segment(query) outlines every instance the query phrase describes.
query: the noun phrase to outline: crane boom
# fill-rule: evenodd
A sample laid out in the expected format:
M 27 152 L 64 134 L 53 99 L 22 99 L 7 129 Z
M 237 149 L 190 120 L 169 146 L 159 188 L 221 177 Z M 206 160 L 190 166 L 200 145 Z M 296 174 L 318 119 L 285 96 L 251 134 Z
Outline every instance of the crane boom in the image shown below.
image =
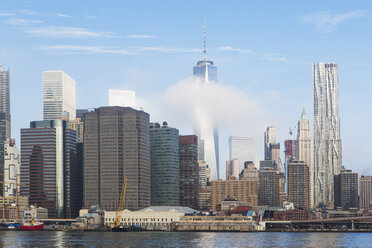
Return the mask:
M 122 212 L 124 209 L 125 198 L 126 192 L 127 181 L 127 177 L 125 175 L 124 180 L 124 182 L 122 188 L 120 199 L 120 202 L 118 206 L 118 210 L 116 212 L 116 218 L 114 223 L 114 227 L 118 227 L 120 224 L 120 223 Z

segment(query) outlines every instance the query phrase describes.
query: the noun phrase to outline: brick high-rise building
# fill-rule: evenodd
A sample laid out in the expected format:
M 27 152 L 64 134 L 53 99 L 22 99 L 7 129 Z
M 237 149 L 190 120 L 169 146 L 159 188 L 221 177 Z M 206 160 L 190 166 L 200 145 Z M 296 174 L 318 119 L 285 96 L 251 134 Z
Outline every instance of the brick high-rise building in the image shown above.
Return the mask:
M 216 206 L 221 203 L 224 199 L 231 198 L 236 199 L 245 203 L 250 206 L 258 206 L 258 182 L 255 180 L 239 180 L 234 177 L 232 177 L 225 180 L 220 179 L 218 180 L 211 180 L 211 210 L 216 210 Z
M 295 208 L 309 208 L 310 198 L 310 178 L 309 167 L 305 162 L 301 161 L 291 161 L 288 165 L 288 201 L 294 203 Z
M 370 176 L 361 176 L 359 179 L 359 183 L 360 199 L 360 203 L 359 207 L 362 209 L 369 208 L 372 203 L 372 177 Z
M 68 129 L 66 121 L 60 120 L 47 120 L 45 121 L 34 121 L 30 123 L 30 128 L 21 129 L 21 195 L 29 197 L 29 202 L 48 209 L 48 218 L 63 217 L 72 218 L 77 216 L 81 207 L 78 203 L 81 196 L 78 193 L 78 188 L 81 187 L 81 178 L 77 177 L 76 150 L 76 135 L 75 131 Z
M 350 170 L 341 170 L 340 174 L 334 176 L 334 186 L 335 204 L 335 208 L 340 207 L 344 210 L 349 210 L 349 208 L 357 208 L 359 203 L 358 192 L 358 173 L 354 173 Z
M 127 183 L 125 204 L 125 208 L 131 210 L 137 210 L 150 206 L 150 151 L 149 114 L 127 107 L 101 107 L 89 112 L 85 113 L 84 118 L 84 206 L 99 205 L 103 209 L 110 211 L 117 210 L 125 176 L 127 177 Z
M 158 123 L 151 123 L 150 128 L 151 161 L 151 206 L 179 206 L 179 201 L 180 190 L 179 181 L 179 129 L 168 127 L 167 122 L 164 122 L 162 126 Z
M 269 168 L 265 168 L 265 169 L 259 171 L 259 194 L 258 192 L 259 205 L 267 205 L 272 207 L 276 207 L 280 206 L 279 181 L 280 177 L 279 172 L 274 169 Z
M 198 143 L 196 135 L 186 135 L 184 136 L 179 136 L 179 174 L 180 196 L 180 205 L 189 207 L 194 209 L 198 209 L 198 199 L 199 177 L 198 150 Z
M 285 156 L 285 158 L 292 159 L 290 158 L 295 158 L 296 152 L 296 141 L 294 140 L 285 140 L 284 142 L 285 148 L 285 152 L 284 150 Z

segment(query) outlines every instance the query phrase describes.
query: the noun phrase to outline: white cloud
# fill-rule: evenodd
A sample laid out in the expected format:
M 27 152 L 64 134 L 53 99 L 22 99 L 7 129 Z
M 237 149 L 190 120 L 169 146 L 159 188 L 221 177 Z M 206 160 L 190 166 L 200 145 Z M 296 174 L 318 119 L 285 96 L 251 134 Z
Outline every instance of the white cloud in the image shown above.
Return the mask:
M 48 27 L 31 28 L 25 31 L 28 33 L 34 35 L 42 36 L 47 37 L 56 37 L 56 38 L 60 37 L 81 38 L 109 38 L 113 37 L 111 32 L 99 32 L 91 31 L 87 29 L 77 27 L 55 26 L 46 26 Z
M 120 54 L 125 55 L 131 53 L 127 50 L 123 49 L 111 49 L 106 47 L 98 46 L 89 46 L 69 45 L 54 45 L 50 46 L 46 46 L 40 47 L 38 48 L 44 50 L 48 51 L 52 51 L 66 53 L 97 53 L 116 54 Z
M 18 18 L 13 18 L 15 19 L 10 19 L 4 22 L 7 24 L 16 26 L 20 26 L 32 24 L 38 24 L 43 23 L 43 21 L 37 20 L 26 19 Z
M 259 60 L 274 61 L 285 62 L 288 60 L 286 56 L 282 54 L 272 53 L 261 53 L 250 50 L 249 49 L 233 48 L 230 46 L 223 46 L 216 49 L 220 51 L 233 52 L 249 55 L 251 58 Z
M 64 14 L 59 13 L 55 14 L 59 17 L 68 18 L 72 18 L 72 16 Z
M 317 28 L 318 29 L 325 32 L 331 30 L 335 28 L 340 24 L 347 21 L 364 17 L 366 15 L 367 11 L 357 10 L 359 11 L 350 11 L 345 13 L 339 14 L 335 14 L 333 15 L 326 11 L 318 12 L 308 15 L 302 16 L 299 20 L 304 23 L 314 24 Z
M 130 35 L 126 36 L 127 38 L 132 39 L 151 39 L 156 37 L 154 36 L 143 34 L 132 34 L 134 35 Z

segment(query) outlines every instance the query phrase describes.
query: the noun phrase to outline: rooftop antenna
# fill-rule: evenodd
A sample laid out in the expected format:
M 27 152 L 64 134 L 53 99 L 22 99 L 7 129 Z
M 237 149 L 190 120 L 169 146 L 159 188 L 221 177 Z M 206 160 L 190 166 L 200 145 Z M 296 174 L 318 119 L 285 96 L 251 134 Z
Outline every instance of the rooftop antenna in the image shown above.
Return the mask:
M 203 23 L 204 35 L 204 44 L 203 57 L 205 63 L 206 60 L 206 51 L 207 53 L 206 46 L 206 22 L 205 19 Z

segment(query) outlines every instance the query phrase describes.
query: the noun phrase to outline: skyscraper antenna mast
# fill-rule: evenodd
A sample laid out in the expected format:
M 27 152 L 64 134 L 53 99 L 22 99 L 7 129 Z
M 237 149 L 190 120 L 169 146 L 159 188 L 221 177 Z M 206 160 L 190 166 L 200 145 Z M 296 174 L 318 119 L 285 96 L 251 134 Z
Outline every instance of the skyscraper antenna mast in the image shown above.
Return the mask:
M 207 53 L 206 46 L 206 22 L 205 19 L 203 23 L 204 35 L 204 43 L 203 58 L 205 62 L 206 60 L 206 51 Z

